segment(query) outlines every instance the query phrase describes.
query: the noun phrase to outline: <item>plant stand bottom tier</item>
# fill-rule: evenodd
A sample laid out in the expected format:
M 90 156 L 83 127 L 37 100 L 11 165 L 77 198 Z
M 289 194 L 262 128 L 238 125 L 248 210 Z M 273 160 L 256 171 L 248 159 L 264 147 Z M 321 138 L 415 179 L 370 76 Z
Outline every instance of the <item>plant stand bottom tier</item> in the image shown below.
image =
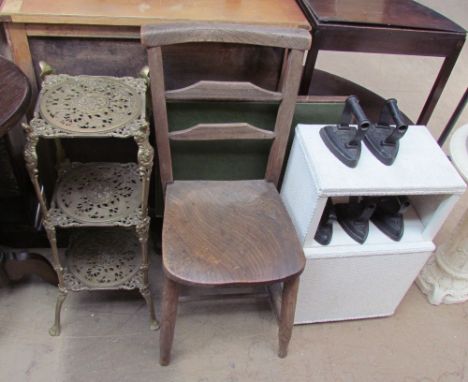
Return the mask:
M 300 324 L 377 317 L 392 315 L 430 255 L 432 251 L 411 253 L 364 255 L 355 254 L 340 256 L 310 257 L 305 249 L 307 261 L 306 268 L 301 276 L 295 318 L 295 324 Z
M 59 288 L 59 295 L 57 299 L 54 324 L 49 332 L 52 336 L 60 335 L 60 315 L 63 302 L 69 292 L 107 290 L 127 290 L 138 289 L 148 306 L 150 319 L 150 329 L 155 330 L 160 327 L 155 315 L 153 302 L 148 282 L 148 266 L 143 263 L 141 254 L 143 250 L 134 230 L 119 228 L 93 229 L 87 228 L 75 232 L 70 238 L 70 245 L 66 252 L 66 265 L 63 271 L 63 286 Z
M 66 253 L 66 267 L 64 273 L 65 285 L 68 290 L 73 291 L 90 290 L 137 289 L 145 288 L 143 273 L 140 269 L 141 260 L 140 247 L 136 234 L 129 229 L 111 229 L 88 229 L 77 232 L 72 236 L 70 246 Z

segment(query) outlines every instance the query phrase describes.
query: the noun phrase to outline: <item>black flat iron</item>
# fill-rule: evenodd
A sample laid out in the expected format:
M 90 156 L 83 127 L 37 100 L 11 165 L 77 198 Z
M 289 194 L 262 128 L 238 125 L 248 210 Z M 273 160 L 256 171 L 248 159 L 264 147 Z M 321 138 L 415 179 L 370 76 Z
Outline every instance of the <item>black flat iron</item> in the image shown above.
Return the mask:
M 360 157 L 361 149 L 361 141 L 370 125 L 370 123 L 360 105 L 357 96 L 351 96 L 347 98 L 341 119 L 341 123 L 337 125 L 330 125 L 323 127 L 320 131 L 320 135 L 325 144 L 332 153 L 343 163 L 349 167 L 354 168 L 357 164 Z M 350 126 L 354 116 L 356 120 L 358 127 Z
M 336 214 L 338 222 L 348 235 L 362 245 L 366 241 L 369 231 L 369 221 L 376 208 L 376 202 L 374 198 L 370 198 L 350 197 L 349 203 L 337 204 L 335 206 Z
M 333 233 L 333 222 L 337 219 L 333 203 L 330 198 L 327 202 L 314 238 L 316 241 L 322 245 L 328 245 L 331 241 Z
M 403 215 L 410 205 L 409 199 L 405 196 L 389 196 L 380 198 L 377 203 L 377 207 L 371 218 L 371 220 L 382 232 L 395 241 L 400 241 L 404 233 L 404 222 Z
M 399 150 L 399 141 L 405 134 L 408 128 L 398 107 L 396 99 L 388 99 L 385 103 L 380 115 L 378 123 L 370 126 L 364 138 L 364 141 L 369 150 L 373 153 L 376 158 L 387 166 L 392 165 L 396 158 Z M 391 121 L 395 122 L 395 126 L 390 125 Z

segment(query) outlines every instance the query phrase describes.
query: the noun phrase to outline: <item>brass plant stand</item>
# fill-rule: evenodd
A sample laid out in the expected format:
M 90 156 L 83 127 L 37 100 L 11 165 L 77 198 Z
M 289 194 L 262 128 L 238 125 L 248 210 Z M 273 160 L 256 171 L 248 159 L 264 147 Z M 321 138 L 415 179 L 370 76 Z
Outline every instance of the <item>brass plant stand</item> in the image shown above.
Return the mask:
M 69 291 L 94 290 L 139 289 L 149 308 L 151 330 L 159 329 L 159 324 L 156 318 L 148 280 L 148 239 L 150 220 L 147 213 L 149 184 L 153 160 L 153 149 L 148 141 L 149 129 L 145 116 L 147 83 L 146 79 L 85 76 L 51 75 L 45 77 L 33 118 L 28 125 L 24 124 L 27 137 L 25 152 L 26 165 L 41 206 L 44 227 L 51 245 L 53 264 L 58 276 L 59 295 L 57 299 L 54 324 L 48 332 L 53 336 L 60 335 L 60 314 L 62 305 Z M 60 150 L 60 138 L 133 138 L 138 146 L 137 163 L 71 163 L 66 159 L 61 161 L 57 179 L 50 206 L 42 192 L 38 174 L 38 157 L 36 149 L 39 139 L 54 139 Z M 62 262 L 57 247 L 56 228 L 85 228 L 72 233 L 65 255 L 66 260 Z

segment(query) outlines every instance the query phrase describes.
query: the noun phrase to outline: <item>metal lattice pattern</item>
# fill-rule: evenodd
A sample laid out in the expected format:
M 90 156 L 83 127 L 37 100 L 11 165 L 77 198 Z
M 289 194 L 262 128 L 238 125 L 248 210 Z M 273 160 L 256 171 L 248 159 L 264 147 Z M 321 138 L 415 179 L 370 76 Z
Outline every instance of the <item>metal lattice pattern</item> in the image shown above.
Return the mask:
M 136 275 L 139 270 L 140 261 L 138 256 L 139 248 L 139 243 L 134 232 L 126 230 L 105 229 L 107 230 L 89 231 L 83 231 L 76 234 L 71 240 L 71 245 L 67 252 L 67 264 L 70 273 L 76 278 L 73 289 L 78 288 L 81 283 L 83 288 L 94 288 L 111 289 L 125 284 Z
M 65 80 L 45 87 L 41 95 L 40 104 L 40 115 L 51 125 L 60 129 L 73 132 L 104 132 L 117 129 L 140 117 L 144 106 L 141 91 L 131 86 L 119 79 L 108 77 L 78 76 L 74 77 L 67 76 Z
M 141 182 L 139 177 L 137 164 L 131 163 L 126 164 L 114 163 L 90 163 L 86 164 L 74 163 L 70 169 L 64 173 L 59 182 L 55 199 L 59 208 L 74 220 L 86 223 L 101 223 L 121 220 L 128 216 L 135 215 L 140 206 L 141 192 Z

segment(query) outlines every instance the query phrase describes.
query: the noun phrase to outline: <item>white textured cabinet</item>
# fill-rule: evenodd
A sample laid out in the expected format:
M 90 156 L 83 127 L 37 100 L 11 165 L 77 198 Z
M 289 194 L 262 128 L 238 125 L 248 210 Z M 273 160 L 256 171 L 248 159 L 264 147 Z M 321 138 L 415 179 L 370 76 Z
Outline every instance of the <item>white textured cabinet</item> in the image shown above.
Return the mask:
M 424 126 L 410 126 L 400 145 L 399 155 L 392 166 L 386 166 L 377 160 L 363 143 L 361 157 L 356 168 L 349 168 L 339 161 L 327 148 L 319 135 L 320 125 L 298 125 L 286 171 L 281 192 L 282 199 L 291 216 L 303 246 L 307 261 L 306 268 L 302 276 L 297 305 L 295 323 L 309 323 L 391 315 L 394 311 L 434 249 L 432 240 L 442 225 L 465 188 L 465 184 L 455 169 Z M 326 246 L 321 245 L 313 239 L 328 198 L 335 202 L 344 201 L 350 196 L 376 196 L 380 195 L 406 195 L 410 198 L 411 206 L 405 214 L 405 232 L 399 243 L 390 239 L 371 223 L 368 238 L 364 244 L 356 243 L 335 221 L 332 242 Z

